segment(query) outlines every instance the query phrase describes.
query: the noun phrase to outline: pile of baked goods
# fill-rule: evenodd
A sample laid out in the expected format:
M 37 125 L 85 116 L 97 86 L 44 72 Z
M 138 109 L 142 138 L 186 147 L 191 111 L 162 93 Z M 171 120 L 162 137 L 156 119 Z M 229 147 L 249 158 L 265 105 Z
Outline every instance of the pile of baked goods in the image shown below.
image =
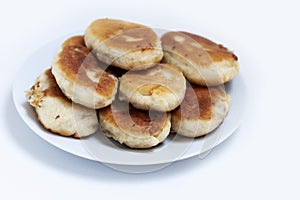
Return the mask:
M 172 131 L 187 137 L 198 137 L 209 133 L 218 127 L 227 115 L 230 105 L 230 98 L 224 89 L 223 84 L 232 80 L 239 71 L 238 58 L 230 51 L 224 47 L 198 35 L 185 32 L 166 32 L 160 37 L 150 27 L 125 21 L 105 18 L 96 20 L 88 26 L 83 36 L 74 36 L 66 40 L 55 57 L 50 68 L 45 70 L 36 80 L 33 86 L 26 93 L 28 101 L 34 108 L 40 123 L 47 129 L 56 134 L 78 138 L 86 137 L 95 133 L 105 135 L 132 148 L 148 148 L 153 147 L 164 141 Z M 96 132 L 100 128 L 102 132 Z

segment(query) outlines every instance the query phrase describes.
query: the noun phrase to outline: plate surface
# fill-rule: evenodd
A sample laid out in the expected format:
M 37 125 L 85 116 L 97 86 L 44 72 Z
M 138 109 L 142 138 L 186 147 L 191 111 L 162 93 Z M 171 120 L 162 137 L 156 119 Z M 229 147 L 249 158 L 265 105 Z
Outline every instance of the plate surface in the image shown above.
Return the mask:
M 109 139 L 100 131 L 89 137 L 81 140 L 63 137 L 53 134 L 43 128 L 37 120 L 36 115 L 33 109 L 26 100 L 25 93 L 33 84 L 36 78 L 46 69 L 50 67 L 52 59 L 59 49 L 62 42 L 69 37 L 64 37 L 51 42 L 37 50 L 24 64 L 16 76 L 13 88 L 13 95 L 14 103 L 19 114 L 24 121 L 32 130 L 36 134 L 53 145 L 65 151 L 84 158 L 110 164 L 123 165 L 153 165 L 173 162 L 208 152 L 228 138 L 240 126 L 243 111 L 246 103 L 246 87 L 241 74 L 238 74 L 233 81 L 225 85 L 226 90 L 232 99 L 232 104 L 228 114 L 221 126 L 211 133 L 206 136 L 194 139 L 187 138 L 171 133 L 165 142 L 155 148 L 144 150 L 129 149 Z

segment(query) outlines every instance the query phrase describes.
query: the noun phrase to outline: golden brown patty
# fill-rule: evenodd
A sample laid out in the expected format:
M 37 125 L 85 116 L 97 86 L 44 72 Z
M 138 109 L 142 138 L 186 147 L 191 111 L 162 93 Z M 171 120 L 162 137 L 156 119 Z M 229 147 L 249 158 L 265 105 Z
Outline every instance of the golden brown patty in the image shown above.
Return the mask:
M 212 131 L 219 126 L 227 114 L 230 104 L 230 98 L 221 86 L 215 87 L 208 87 L 210 88 L 194 85 L 187 87 L 185 97 L 181 105 L 172 112 L 172 129 L 178 133 L 185 136 L 192 137 L 196 137 L 204 135 Z
M 233 79 L 236 74 L 238 73 L 239 69 L 238 59 L 236 55 L 223 46 L 215 43 L 201 36 L 185 32 L 166 32 L 161 38 L 164 51 L 164 57 L 163 62 L 165 62 L 179 67 L 190 82 L 204 86 L 212 86 L 222 84 L 229 81 Z
M 95 51 L 98 58 L 105 63 L 113 65 L 127 70 L 134 69 L 140 69 L 145 68 L 161 61 L 163 53 L 160 40 L 154 31 L 148 27 L 138 24 L 125 21 L 105 18 L 107 19 L 102 19 L 96 20 L 89 25 L 85 33 L 85 41 L 87 46 Z
M 112 105 L 102 109 L 99 112 L 99 118 L 100 124 L 102 128 L 106 135 L 123 144 L 123 143 L 132 148 L 149 148 L 155 146 L 160 143 L 164 141 L 168 135 L 170 131 L 171 124 L 170 123 L 170 114 L 153 111 L 147 111 L 139 110 L 130 105 L 126 102 L 115 101 Z
M 64 95 L 59 88 L 52 74 L 50 68 L 38 77 L 35 83 L 27 93 L 27 97 L 30 104 L 34 107 L 40 122 L 45 128 L 55 133 L 65 136 L 72 136 L 76 138 L 82 137 L 90 135 L 95 132 L 98 128 L 98 123 L 97 116 L 95 110 L 87 108 L 83 106 L 73 103 L 67 98 Z
M 65 95 L 73 101 L 90 108 L 101 108 L 111 104 L 115 96 L 117 89 L 118 82 L 116 77 L 106 72 L 100 67 L 101 63 L 99 63 L 89 49 L 85 46 L 84 41 L 82 36 L 75 36 L 65 41 L 62 46 L 52 65 L 52 72 L 59 86 Z
M 134 107 L 145 110 L 153 109 L 164 112 L 173 110 L 181 103 L 184 97 L 186 86 L 186 81 L 181 71 L 175 67 L 167 64 L 158 64 L 154 66 L 145 70 L 134 71 L 130 71 L 122 76 L 120 79 L 119 100 L 123 100 L 128 101 L 133 104 Z

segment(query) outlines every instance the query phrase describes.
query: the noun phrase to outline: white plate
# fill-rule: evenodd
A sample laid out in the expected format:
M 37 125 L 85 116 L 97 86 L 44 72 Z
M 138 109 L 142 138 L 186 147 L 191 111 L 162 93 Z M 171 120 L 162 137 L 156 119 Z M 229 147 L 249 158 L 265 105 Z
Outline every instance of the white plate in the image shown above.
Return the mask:
M 24 121 L 32 130 L 35 133 L 48 142 L 65 151 L 84 158 L 110 164 L 138 166 L 145 165 L 153 165 L 173 162 L 201 154 L 203 155 L 228 138 L 240 125 L 242 111 L 244 110 L 246 97 L 246 88 L 241 73 L 232 81 L 226 85 L 226 90 L 232 98 L 232 104 L 229 112 L 225 120 L 220 127 L 213 132 L 204 137 L 191 139 L 171 134 L 164 143 L 152 149 L 144 150 L 138 150 L 130 149 L 118 144 L 107 138 L 99 131 L 90 137 L 81 140 L 63 137 L 53 134 L 44 129 L 38 122 L 35 114 L 32 108 L 27 101 L 25 95 L 25 91 L 31 87 L 37 76 L 50 66 L 51 61 L 58 50 L 61 44 L 67 37 L 54 41 L 42 47 L 31 56 L 19 71 L 16 77 L 13 88 L 13 97 L 16 108 L 19 114 Z

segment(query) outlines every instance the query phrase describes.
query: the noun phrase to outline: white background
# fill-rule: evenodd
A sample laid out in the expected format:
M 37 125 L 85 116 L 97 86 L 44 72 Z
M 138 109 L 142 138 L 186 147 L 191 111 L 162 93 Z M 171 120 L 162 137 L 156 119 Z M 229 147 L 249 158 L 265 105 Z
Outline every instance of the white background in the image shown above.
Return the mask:
M 1 70 L 0 127 L 0 199 L 105 199 L 110 198 L 135 199 L 156 199 L 160 198 L 177 199 L 300 199 L 300 171 L 300 159 L 299 103 L 299 65 L 300 51 L 299 6 L 296 0 L 274 1 L 239 1 L 235 0 L 219 1 L 191 1 L 187 0 L 177 1 L 132 1 L 128 0 L 119 2 L 111 0 L 101 1 L 14 1 L 1 1 L 0 12 L 0 22 L 1 26 L 0 39 Z M 64 152 L 47 143 L 33 133 L 23 122 L 18 115 L 12 102 L 11 91 L 14 78 L 18 70 L 30 55 L 41 46 L 59 37 L 85 28 L 92 20 L 103 17 L 118 18 L 145 24 L 152 27 L 190 31 L 198 33 L 224 45 L 235 51 L 241 61 L 241 72 L 247 84 L 248 102 L 242 126 L 238 130 L 232 137 L 212 151 L 205 159 L 193 158 L 178 162 L 160 171 L 146 174 L 127 174 L 116 171 L 98 163 L 80 158 Z

